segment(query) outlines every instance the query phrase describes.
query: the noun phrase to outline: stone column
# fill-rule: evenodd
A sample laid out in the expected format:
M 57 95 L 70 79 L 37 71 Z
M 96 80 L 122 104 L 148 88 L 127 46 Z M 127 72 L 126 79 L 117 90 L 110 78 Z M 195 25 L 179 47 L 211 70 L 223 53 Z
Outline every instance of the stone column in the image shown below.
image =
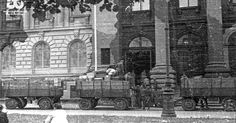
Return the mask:
M 28 19 L 29 23 L 28 22 L 29 26 L 29 29 L 34 29 L 34 25 L 35 27 L 34 22 L 34 18 L 32 16 L 33 12 L 33 8 L 32 8 L 28 11 L 29 21 Z
M 169 32 L 169 26 L 168 22 L 166 23 L 168 16 L 167 18 L 168 8 L 167 3 L 164 3 L 162 2 L 166 0 L 155 0 L 155 42 L 156 63 L 155 67 L 150 71 L 152 80 L 153 79 L 156 80 L 159 86 L 164 87 L 165 85 L 166 80 L 167 76 L 167 72 L 169 72 L 169 76 L 172 83 L 174 83 L 175 73 L 175 72 L 170 64 L 170 54 Z M 162 5 L 166 5 L 165 7 Z M 168 48 L 167 46 L 168 43 Z M 167 54 L 168 51 L 168 55 Z
M 30 13 L 25 9 L 23 10 L 26 11 L 23 16 L 23 28 L 25 29 L 29 29 L 30 24 L 29 23 L 29 17 L 32 17 L 28 14 Z
M 3 12 L 6 10 L 6 4 L 7 0 L 0 0 L 0 31 L 5 31 L 6 27 L 6 22 L 5 24 L 6 18 L 5 14 L 7 13 Z
M 208 60 L 209 58 L 208 64 L 205 70 L 205 73 L 206 71 L 205 77 L 216 77 L 220 74 L 222 74 L 224 76 L 228 76 L 229 74 L 229 69 L 228 69 L 224 60 L 223 45 L 223 36 L 222 17 L 222 9 L 221 0 L 207 0 L 207 14 L 208 32 Z
M 63 22 L 65 27 L 69 27 L 70 23 L 70 18 L 69 20 L 70 16 L 69 10 L 70 11 L 68 8 L 65 8 L 64 11 Z
M 156 61 L 156 66 L 150 71 L 151 75 L 151 79 L 155 80 L 155 81 L 160 88 L 161 86 L 163 93 L 163 107 L 161 116 L 164 117 L 176 117 L 175 111 L 174 108 L 174 103 L 173 99 L 174 91 L 171 87 L 172 85 L 172 88 L 175 82 L 175 72 L 170 64 L 170 49 L 169 34 L 169 30 L 168 3 L 169 0 L 155 0 L 155 4 L 154 2 L 155 8 L 155 41 Z
M 64 9 L 66 9 L 61 7 L 59 8 L 61 11 L 62 12 L 54 15 L 55 17 L 56 22 L 55 23 L 55 27 L 63 27 L 64 23 L 63 22 L 64 18 L 63 17 L 64 13 Z

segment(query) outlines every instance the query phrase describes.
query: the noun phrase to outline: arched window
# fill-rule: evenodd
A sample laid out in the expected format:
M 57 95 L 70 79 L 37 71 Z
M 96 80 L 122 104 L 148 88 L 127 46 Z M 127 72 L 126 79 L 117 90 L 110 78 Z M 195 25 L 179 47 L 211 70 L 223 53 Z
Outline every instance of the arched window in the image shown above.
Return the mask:
M 70 45 L 69 49 L 69 53 L 70 55 L 69 59 L 70 67 L 86 67 L 87 61 L 86 48 L 85 44 L 81 41 L 75 41 Z
M 152 47 L 152 44 L 150 40 L 144 37 L 140 37 L 133 39 L 129 45 L 129 47 Z
M 36 44 L 34 48 L 34 67 L 39 68 L 46 68 L 50 67 L 50 48 L 48 44 L 44 42 L 40 42 Z
M 232 74 L 232 76 L 236 76 L 236 32 L 235 32 L 231 34 L 228 40 L 229 44 L 228 49 L 229 55 L 228 53 L 229 60 L 229 64 Z
M 191 34 L 188 34 L 184 35 L 178 39 L 177 45 L 176 47 L 177 53 L 175 57 L 178 65 L 174 65 L 180 74 L 186 73 L 185 74 L 190 77 L 204 74 L 204 70 L 208 60 L 207 52 L 207 48 L 206 41 L 201 40 L 201 37 L 198 36 L 190 33 Z
M 12 46 L 12 45 L 8 45 L 10 46 L 5 47 L 3 51 L 2 58 L 2 69 L 10 69 L 15 68 L 16 58 L 16 51 L 15 47 Z

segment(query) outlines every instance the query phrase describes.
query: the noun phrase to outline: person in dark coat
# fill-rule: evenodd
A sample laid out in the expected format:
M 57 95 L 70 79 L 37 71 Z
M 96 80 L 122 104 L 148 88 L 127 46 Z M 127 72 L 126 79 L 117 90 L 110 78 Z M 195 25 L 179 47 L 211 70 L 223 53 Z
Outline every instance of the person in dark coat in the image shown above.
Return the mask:
M 7 118 L 7 113 L 1 112 L 3 111 L 3 107 L 4 106 L 0 105 L 0 123 L 9 123 L 8 116 Z
M 142 85 L 141 86 L 141 92 L 140 90 L 141 94 L 141 104 L 144 111 L 146 106 L 147 107 L 149 111 L 151 103 L 151 89 L 150 82 L 148 78 L 145 78 L 143 81 Z

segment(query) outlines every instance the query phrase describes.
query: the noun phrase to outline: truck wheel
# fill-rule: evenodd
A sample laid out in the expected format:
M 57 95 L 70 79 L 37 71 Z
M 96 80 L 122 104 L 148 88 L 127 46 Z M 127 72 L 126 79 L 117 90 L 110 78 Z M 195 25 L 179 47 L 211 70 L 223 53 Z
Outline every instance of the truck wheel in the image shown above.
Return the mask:
M 52 100 L 49 98 L 41 98 L 38 103 L 38 104 L 40 108 L 41 109 L 45 110 L 48 109 L 52 109 Z
M 192 111 L 196 109 L 196 102 L 192 99 L 184 99 L 182 102 L 182 108 L 186 111 Z
M 12 98 L 8 99 L 7 99 L 5 104 L 7 108 L 8 109 L 16 109 L 18 105 L 18 101 L 16 99 Z
M 23 109 L 27 104 L 27 100 L 23 98 L 19 98 L 17 99 L 18 103 L 18 108 Z
M 114 100 L 114 108 L 118 110 L 124 110 L 128 108 L 127 100 L 123 98 L 118 98 Z
M 230 99 L 225 99 L 223 103 L 224 110 L 227 111 L 235 111 L 236 109 L 236 100 L 232 99 L 228 98 Z
M 88 110 L 93 108 L 93 105 L 91 100 L 89 99 L 82 99 L 79 101 L 79 105 L 80 109 L 84 110 Z

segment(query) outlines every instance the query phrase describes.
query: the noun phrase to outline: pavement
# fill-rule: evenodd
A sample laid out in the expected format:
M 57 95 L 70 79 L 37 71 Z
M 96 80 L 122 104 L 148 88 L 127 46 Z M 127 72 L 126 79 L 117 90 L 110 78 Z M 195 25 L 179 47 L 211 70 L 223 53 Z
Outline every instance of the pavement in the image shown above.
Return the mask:
M 65 109 L 68 115 L 87 116 L 114 116 L 123 117 L 127 116 L 134 117 L 161 117 L 162 112 L 162 108 L 152 108 L 149 110 L 133 109 L 122 111 L 116 110 L 111 106 L 97 106 L 95 110 L 80 110 L 78 106 L 78 105 L 69 103 L 71 104 L 62 104 L 64 111 Z M 181 107 L 175 107 L 175 112 L 177 116 L 177 118 L 209 118 L 226 119 L 224 118 L 231 119 L 235 119 L 236 121 L 236 112 L 226 112 L 219 108 L 215 108 L 211 110 L 203 111 L 197 110 L 199 111 L 183 111 Z M 8 110 L 7 108 L 7 113 L 10 114 L 24 114 L 43 115 L 48 115 L 53 110 L 40 110 L 38 106 L 34 104 L 28 104 L 26 108 L 24 109 L 20 109 Z

